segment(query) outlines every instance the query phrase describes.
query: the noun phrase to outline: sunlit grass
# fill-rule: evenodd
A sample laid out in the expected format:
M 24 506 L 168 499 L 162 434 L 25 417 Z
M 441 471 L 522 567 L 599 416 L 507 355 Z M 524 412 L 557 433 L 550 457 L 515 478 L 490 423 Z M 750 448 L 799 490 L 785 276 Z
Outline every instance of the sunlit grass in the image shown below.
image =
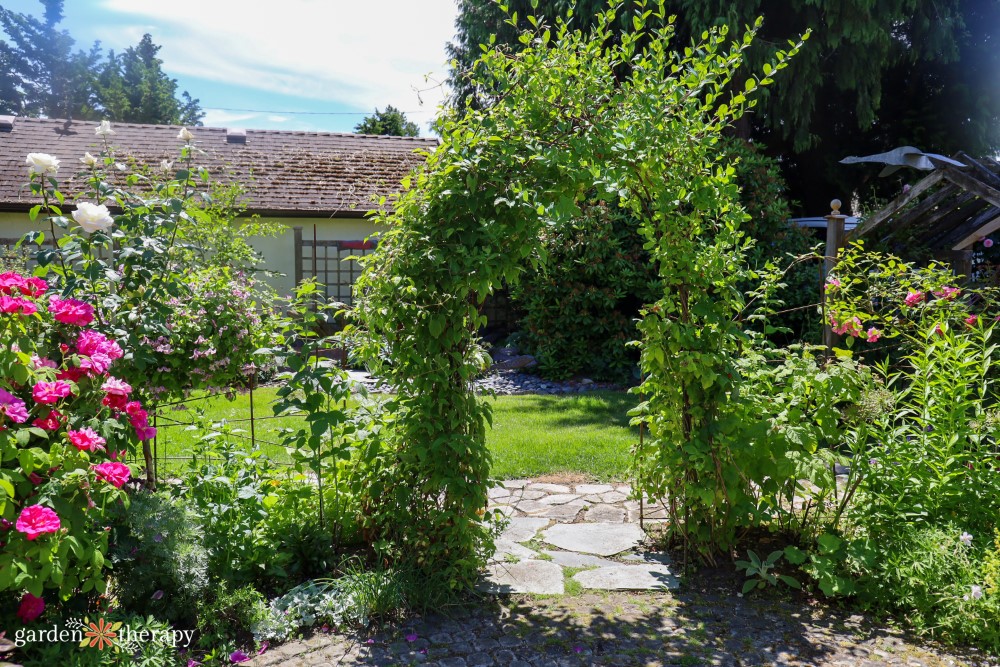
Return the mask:
M 487 443 L 494 457 L 493 476 L 506 479 L 564 473 L 574 473 L 598 480 L 625 479 L 630 447 L 638 437 L 636 429 L 628 426 L 627 411 L 637 403 L 635 397 L 618 392 L 593 392 L 584 394 L 550 396 L 538 395 L 504 396 L 489 399 L 493 407 L 493 427 L 487 435 Z M 157 423 L 160 435 L 157 442 L 158 456 L 188 458 L 198 439 L 205 431 L 196 427 L 198 423 L 208 424 L 225 421 L 238 432 L 237 439 L 250 445 L 250 395 L 244 392 L 231 401 L 220 395 L 183 404 L 183 409 L 162 408 Z M 277 387 L 265 387 L 254 390 L 253 399 L 255 416 L 254 439 L 263 452 L 276 461 L 288 462 L 290 458 L 281 443 L 281 428 L 298 428 L 302 417 L 273 418 L 273 408 Z

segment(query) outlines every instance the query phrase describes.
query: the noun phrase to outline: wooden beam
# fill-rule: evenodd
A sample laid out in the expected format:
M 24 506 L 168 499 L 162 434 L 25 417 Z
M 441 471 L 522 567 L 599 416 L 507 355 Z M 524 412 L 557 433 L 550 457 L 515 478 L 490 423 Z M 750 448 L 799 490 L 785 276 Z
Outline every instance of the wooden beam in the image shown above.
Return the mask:
M 978 239 L 986 236 L 1000 229 L 1000 211 L 996 207 L 991 207 L 968 223 L 957 228 L 954 233 L 945 239 L 946 243 L 953 244 L 951 249 L 955 251 L 965 250 L 975 243 Z
M 851 231 L 847 238 L 854 239 L 859 238 L 869 233 L 883 223 L 897 211 L 922 193 L 940 182 L 944 177 L 942 170 L 936 170 L 917 183 L 906 193 L 899 196 L 880 210 L 865 220 Z
M 844 230 L 846 216 L 839 214 L 841 204 L 840 200 L 832 200 L 832 212 L 826 216 L 827 228 L 824 282 L 834 269 L 837 261 L 840 249 L 844 247 L 845 237 Z M 840 337 L 833 332 L 826 307 L 826 292 L 825 285 L 821 293 L 822 307 L 821 311 L 824 318 L 823 338 L 829 355 L 833 356 L 833 350 L 840 342 Z
M 945 168 L 941 170 L 945 178 L 966 191 L 976 195 L 997 207 L 1000 207 L 1000 190 L 996 189 L 972 176 L 950 168 Z
M 959 188 L 951 184 L 945 185 L 908 210 L 900 214 L 894 221 L 890 228 L 886 228 L 879 238 L 883 240 L 916 223 L 922 218 L 929 215 L 936 207 L 941 206 L 949 199 L 958 195 L 957 201 L 940 211 L 937 215 L 943 215 L 963 203 Z M 970 195 L 965 200 L 970 201 L 974 198 Z
M 1000 189 L 1000 175 L 981 162 L 976 160 L 964 152 L 960 151 L 953 159 L 965 162 L 978 176 L 979 180 L 995 188 Z
M 970 197 L 970 202 L 956 208 L 937 220 L 932 228 L 927 230 L 923 238 L 927 246 L 933 248 L 939 248 L 953 245 L 957 237 L 966 235 L 961 230 L 965 228 L 971 230 L 986 221 L 978 219 L 985 211 L 996 208 L 986 202 L 967 193 L 962 197 Z

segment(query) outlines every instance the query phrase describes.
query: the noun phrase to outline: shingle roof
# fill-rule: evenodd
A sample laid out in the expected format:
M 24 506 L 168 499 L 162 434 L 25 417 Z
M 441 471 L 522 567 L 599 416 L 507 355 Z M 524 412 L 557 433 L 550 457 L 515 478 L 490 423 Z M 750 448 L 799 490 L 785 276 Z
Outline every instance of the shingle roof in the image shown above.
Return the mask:
M 432 151 L 438 140 L 367 135 L 266 130 L 245 130 L 245 143 L 227 140 L 227 128 L 191 127 L 196 147 L 205 153 L 195 155 L 194 164 L 209 168 L 214 180 L 243 182 L 247 190 L 246 204 L 250 213 L 293 216 L 297 215 L 322 216 L 365 213 L 375 208 L 371 195 L 388 195 L 398 190 L 400 179 L 424 159 L 417 151 Z M 36 203 L 25 186 L 28 176 L 25 158 L 31 152 L 49 153 L 62 160 L 59 173 L 60 188 L 70 198 L 82 184 L 80 159 L 87 151 L 97 156 L 104 143 L 95 134 L 96 122 L 25 118 L 0 118 L 0 210 L 24 210 Z M 157 170 L 162 160 L 178 160 L 183 142 L 177 138 L 180 127 L 114 122 L 111 143 L 120 162 L 132 160 Z

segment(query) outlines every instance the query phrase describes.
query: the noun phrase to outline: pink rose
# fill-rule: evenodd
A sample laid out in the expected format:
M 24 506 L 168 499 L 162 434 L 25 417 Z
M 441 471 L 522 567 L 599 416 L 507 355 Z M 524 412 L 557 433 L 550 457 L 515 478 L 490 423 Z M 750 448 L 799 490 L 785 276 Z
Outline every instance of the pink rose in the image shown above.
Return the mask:
M 55 410 L 50 410 L 47 416 L 43 418 L 36 418 L 32 423 L 33 426 L 40 428 L 46 431 L 55 431 L 59 429 L 62 424 L 62 414 Z
M 17 617 L 24 623 L 28 623 L 35 620 L 44 612 L 45 606 L 44 600 L 29 593 L 25 592 L 21 600 L 17 613 Z
M 882 332 L 874 327 L 870 327 L 867 332 L 867 342 L 877 342 L 881 336 Z
M 947 286 L 943 286 L 940 291 L 935 291 L 934 295 L 942 299 L 949 300 L 953 299 L 960 294 L 961 290 L 958 288 Z
M 106 462 L 101 464 L 91 466 L 98 478 L 113 485 L 117 488 L 121 488 L 130 479 L 130 470 L 127 465 L 117 462 Z
M 104 449 L 106 441 L 90 428 L 83 428 L 79 430 L 71 430 L 66 433 L 72 445 L 80 451 L 86 451 L 93 452 Z
M 964 320 L 965 324 L 969 327 L 974 327 L 978 322 L 978 316 L 974 315 L 970 315 Z
M 74 299 L 63 299 L 57 296 L 53 296 L 50 302 L 48 310 L 53 314 L 56 321 L 66 324 L 80 326 L 85 326 L 89 324 L 93 321 L 93 308 L 90 304 Z
M 28 412 L 24 401 L 0 388 L 0 417 L 4 417 L 8 418 L 15 423 L 24 423 L 28 418 Z
M 25 279 L 24 284 L 21 288 L 22 292 L 27 295 L 33 297 L 37 297 L 44 293 L 48 288 L 47 282 L 41 278 L 35 277 L 30 277 Z
M 33 397 L 36 402 L 42 404 L 53 404 L 66 397 L 72 393 L 72 384 L 58 380 L 54 382 L 38 382 L 33 389 Z
M 912 307 L 916 306 L 924 301 L 925 297 L 924 293 L 920 291 L 909 291 L 904 301 L 905 305 Z
M 24 293 L 25 281 L 24 277 L 16 273 L 10 272 L 0 273 L 0 294 L 5 294 Z
M 132 390 L 131 386 L 125 382 L 115 377 L 109 377 L 103 384 L 101 388 L 106 394 L 127 397 Z
M 24 508 L 18 518 L 15 525 L 16 530 L 26 535 L 30 542 L 41 535 L 58 531 L 61 526 L 59 517 L 52 509 L 39 505 L 33 505 Z
M 92 356 L 95 354 L 104 354 L 112 360 L 122 358 L 122 351 L 118 343 L 109 339 L 97 331 L 87 329 L 80 332 L 77 338 L 76 345 L 78 351 L 81 355 Z
M 31 315 L 38 311 L 34 303 L 23 298 L 4 295 L 0 297 L 0 313 L 24 315 Z

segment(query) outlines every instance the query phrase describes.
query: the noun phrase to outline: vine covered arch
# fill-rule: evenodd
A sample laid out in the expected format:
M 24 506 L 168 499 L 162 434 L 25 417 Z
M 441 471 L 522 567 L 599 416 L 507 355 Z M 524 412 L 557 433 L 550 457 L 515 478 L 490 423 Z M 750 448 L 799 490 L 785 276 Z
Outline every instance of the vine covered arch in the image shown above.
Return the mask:
M 641 409 L 652 436 L 636 459 L 647 491 L 667 496 L 681 485 L 695 490 L 691 502 L 718 516 L 718 502 L 699 487 L 716 489 L 725 473 L 713 448 L 711 409 L 726 395 L 731 352 L 738 343 L 733 316 L 743 307 L 738 288 L 744 243 L 737 228 L 742 220 L 731 168 L 717 162 L 715 146 L 724 127 L 753 104 L 748 93 L 768 82 L 798 45 L 734 92 L 730 85 L 753 36 L 730 45 L 725 28 L 703 34 L 701 41 L 677 54 L 669 49 L 674 24 L 661 5 L 639 1 L 631 11 L 635 32 L 615 40 L 609 28 L 624 9 L 617 0 L 600 16 L 591 34 L 570 30 L 563 18 L 552 27 L 532 16 L 521 38 L 526 47 L 515 55 L 487 46 L 476 70 L 482 88 L 495 91 L 492 105 L 484 109 L 445 110 L 436 125 L 441 144 L 403 184 L 402 194 L 377 219 L 386 229 L 358 284 L 357 315 L 363 338 L 362 353 L 396 392 L 390 417 L 370 452 L 359 482 L 367 530 L 378 551 L 451 589 L 471 584 L 492 544 L 489 522 L 484 522 L 491 460 L 484 439 L 491 417 L 488 405 L 472 392 L 472 381 L 488 362 L 476 336 L 483 323 L 478 306 L 502 282 L 514 283 L 538 249 L 539 231 L 547 222 L 577 215 L 579 203 L 593 197 L 627 209 L 641 221 L 640 231 L 662 277 L 663 297 L 645 309 L 641 323 L 645 402 Z M 715 531 L 720 520 L 692 517 L 688 506 L 688 526 Z

